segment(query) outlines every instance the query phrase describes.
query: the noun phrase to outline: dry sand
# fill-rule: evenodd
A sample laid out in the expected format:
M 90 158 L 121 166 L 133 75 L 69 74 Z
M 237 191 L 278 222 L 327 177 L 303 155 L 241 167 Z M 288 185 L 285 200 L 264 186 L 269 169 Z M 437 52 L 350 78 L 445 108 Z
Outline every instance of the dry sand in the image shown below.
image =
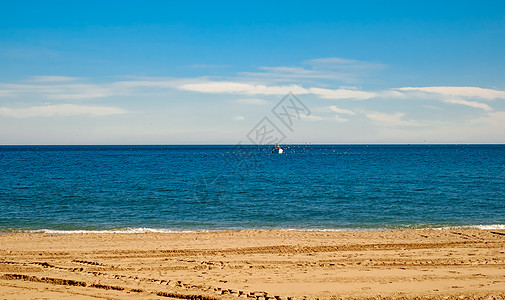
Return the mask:
M 90 234 L 49 235 L 45 234 L 13 234 L 0 236 L 0 298 L 9 299 L 167 299 L 167 297 L 189 299 L 278 299 L 403 298 L 491 298 L 505 299 L 505 230 L 479 230 L 445 229 L 436 230 L 312 232 L 308 231 L 257 231 L 253 230 L 192 233 Z

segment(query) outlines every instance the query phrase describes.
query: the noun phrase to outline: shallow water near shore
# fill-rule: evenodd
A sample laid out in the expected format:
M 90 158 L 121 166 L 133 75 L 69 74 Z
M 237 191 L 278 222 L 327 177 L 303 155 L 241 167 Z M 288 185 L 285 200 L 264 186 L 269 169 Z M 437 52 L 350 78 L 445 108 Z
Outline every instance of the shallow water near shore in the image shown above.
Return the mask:
M 284 154 L 272 154 L 269 146 L 225 146 L 0 146 L 0 232 L 9 232 L 45 230 L 49 232 L 79 231 L 112 231 L 139 232 L 181 230 L 275 229 L 328 230 L 356 229 L 360 230 L 389 229 L 441 228 L 457 226 L 472 226 L 476 228 L 502 228 L 505 223 L 505 145 L 284 145 Z

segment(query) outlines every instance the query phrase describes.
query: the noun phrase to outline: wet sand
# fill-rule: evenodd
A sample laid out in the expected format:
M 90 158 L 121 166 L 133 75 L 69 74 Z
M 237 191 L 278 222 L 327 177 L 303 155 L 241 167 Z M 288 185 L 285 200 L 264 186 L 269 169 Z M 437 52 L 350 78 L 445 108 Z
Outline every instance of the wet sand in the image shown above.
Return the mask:
M 121 234 L 115 233 L 52 235 L 42 234 L 12 234 L 0 236 L 0 299 L 164 299 L 170 298 L 189 299 L 315 299 L 411 298 L 420 297 L 430 299 L 490 298 L 505 299 L 505 230 L 444 229 L 436 230 L 312 232 L 308 231 L 259 231 L 253 230 L 192 233 L 149 233 Z

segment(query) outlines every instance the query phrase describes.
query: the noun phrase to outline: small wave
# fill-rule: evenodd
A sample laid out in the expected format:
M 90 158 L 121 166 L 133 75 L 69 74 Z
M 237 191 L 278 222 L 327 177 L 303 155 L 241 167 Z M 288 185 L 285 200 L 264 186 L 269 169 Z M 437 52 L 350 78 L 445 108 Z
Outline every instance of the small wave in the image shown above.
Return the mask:
M 505 224 L 492 224 L 490 225 L 472 225 L 450 226 L 422 226 L 418 225 L 402 226 L 391 226 L 372 228 L 286 228 L 258 228 L 210 229 L 171 229 L 149 228 L 121 228 L 98 230 L 66 230 L 44 229 L 0 229 L 0 234 L 14 234 L 18 233 L 35 234 L 51 234 L 55 235 L 62 234 L 125 234 L 135 233 L 139 234 L 144 233 L 192 233 L 209 232 L 232 231 L 253 230 L 268 231 L 272 230 L 285 231 L 329 232 L 352 231 L 377 231 L 400 230 L 421 230 L 425 229 L 442 230 L 468 229 L 489 230 L 505 230 Z
M 496 230 L 505 229 L 505 224 L 493 224 L 489 225 L 466 225 L 454 226 L 434 227 L 430 229 L 441 230 L 448 230 L 467 229 L 487 230 Z
M 477 225 L 478 229 L 504 229 L 505 231 L 505 224 L 498 224 L 494 225 Z
M 43 229 L 33 229 L 35 230 L 19 229 L 17 230 L 13 229 L 6 231 L 1 232 L 5 234 L 13 233 L 44 234 L 55 234 L 53 235 L 62 234 L 100 234 L 105 233 L 114 234 L 137 233 L 181 233 L 204 232 L 208 232 L 211 230 L 184 230 L 168 229 L 146 228 L 123 228 L 119 229 L 92 230 L 65 230 Z

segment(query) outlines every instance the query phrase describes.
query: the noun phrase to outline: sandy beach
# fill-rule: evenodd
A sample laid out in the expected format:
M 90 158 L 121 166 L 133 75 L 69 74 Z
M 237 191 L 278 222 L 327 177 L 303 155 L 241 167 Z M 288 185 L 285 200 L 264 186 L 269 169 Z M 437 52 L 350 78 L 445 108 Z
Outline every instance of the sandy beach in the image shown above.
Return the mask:
M 0 299 L 165 299 L 169 298 L 190 299 L 314 299 L 413 298 L 418 297 L 448 299 L 505 297 L 505 230 L 427 229 L 422 230 L 374 231 L 259 231 L 255 230 L 181 233 L 97 233 L 53 235 L 43 234 L 9 234 L 0 236 Z

